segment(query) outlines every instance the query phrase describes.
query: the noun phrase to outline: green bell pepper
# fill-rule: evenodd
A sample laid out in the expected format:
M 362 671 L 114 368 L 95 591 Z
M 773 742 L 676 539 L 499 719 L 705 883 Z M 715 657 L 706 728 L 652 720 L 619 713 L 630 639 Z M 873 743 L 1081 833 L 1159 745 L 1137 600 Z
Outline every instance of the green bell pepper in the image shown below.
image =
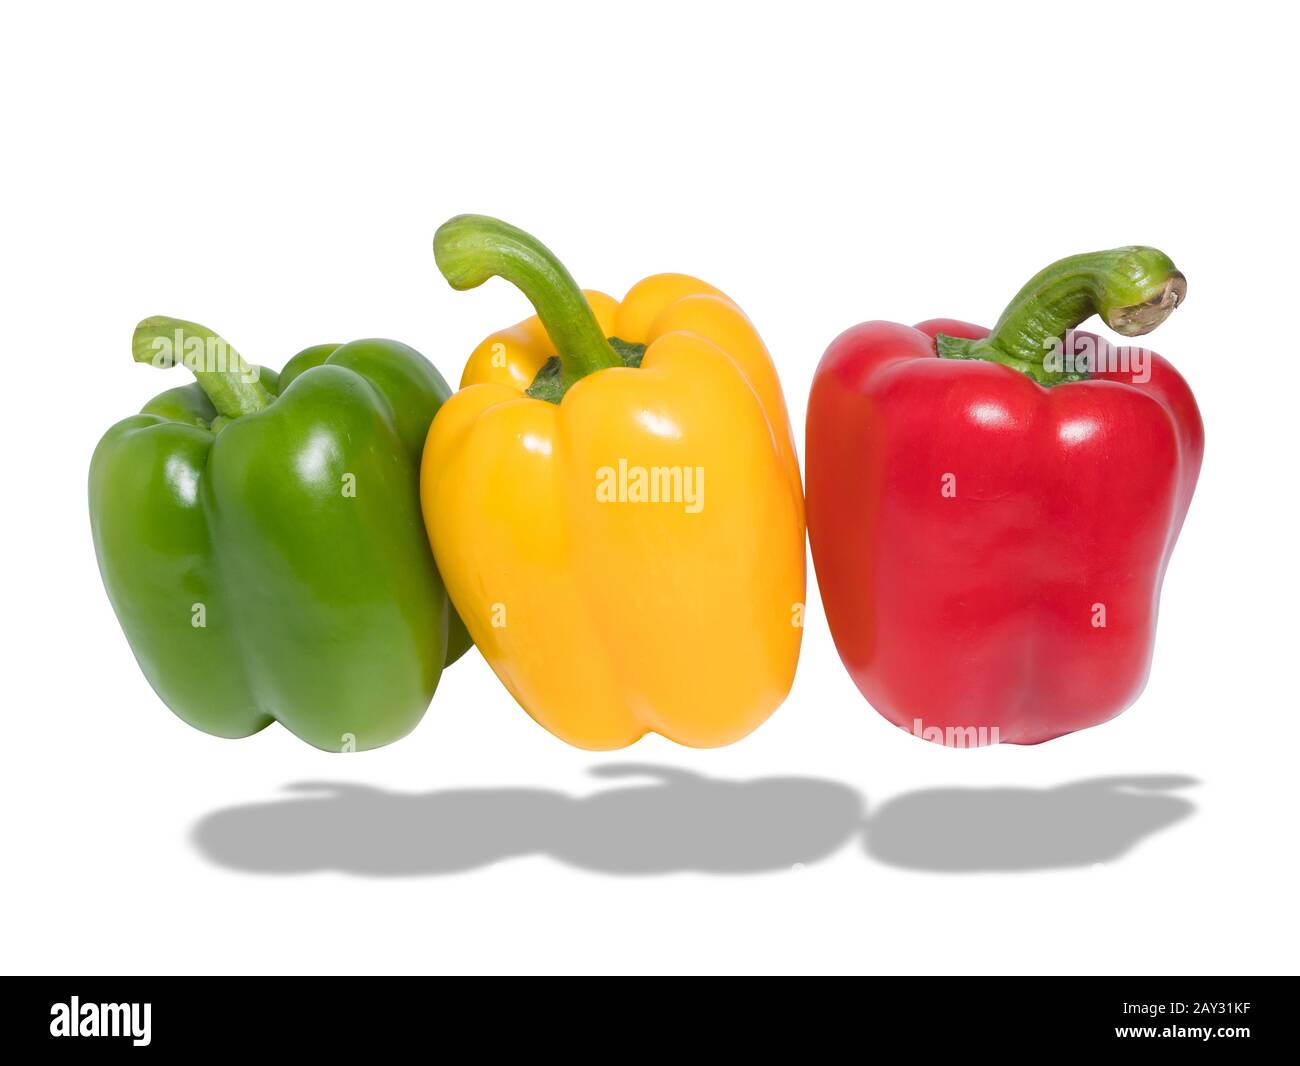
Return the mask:
M 294 356 L 279 374 L 249 365 L 215 333 L 193 323 L 161 317 L 142 321 L 133 338 L 134 358 L 158 366 L 185 365 L 199 380 L 165 392 L 107 431 L 93 454 L 89 480 L 90 514 L 96 554 L 107 593 L 138 662 L 154 690 L 181 719 L 206 732 L 228 738 L 249 736 L 277 719 L 300 738 L 323 750 L 364 750 L 397 740 L 418 724 L 444 669 L 470 646 L 469 636 L 450 603 L 431 554 L 418 499 L 419 466 L 427 428 L 450 390 L 438 371 L 414 349 L 389 339 L 314 346 Z

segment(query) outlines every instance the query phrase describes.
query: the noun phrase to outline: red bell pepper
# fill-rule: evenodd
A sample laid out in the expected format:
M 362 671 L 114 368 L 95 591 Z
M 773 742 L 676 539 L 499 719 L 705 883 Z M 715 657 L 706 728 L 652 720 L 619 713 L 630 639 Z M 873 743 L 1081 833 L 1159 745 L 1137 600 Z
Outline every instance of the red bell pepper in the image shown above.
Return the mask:
M 1145 349 L 1118 347 L 1072 328 L 1095 313 L 1125 337 L 1150 332 L 1185 296 L 1186 281 L 1166 256 L 1152 248 L 1134 247 L 1067 258 L 1039 273 L 1017 295 L 992 331 L 940 318 L 912 326 L 868 321 L 834 340 L 816 372 L 807 412 L 807 518 L 813 556 L 827 618 L 840 656 L 866 699 L 894 725 L 953 746 L 1001 742 L 1033 744 L 1106 721 L 1137 699 L 1149 673 L 1161 581 L 1195 487 L 1203 452 L 1203 428 L 1193 394 L 1172 365 Z

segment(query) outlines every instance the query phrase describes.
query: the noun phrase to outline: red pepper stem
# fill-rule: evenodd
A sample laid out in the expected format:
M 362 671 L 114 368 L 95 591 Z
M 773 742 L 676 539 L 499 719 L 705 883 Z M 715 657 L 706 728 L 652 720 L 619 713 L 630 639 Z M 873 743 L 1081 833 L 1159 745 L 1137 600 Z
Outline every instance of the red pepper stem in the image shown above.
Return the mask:
M 163 368 L 181 365 L 193 372 L 200 386 L 221 417 L 232 419 L 260 410 L 273 402 L 275 396 L 260 380 L 260 369 L 245 362 L 238 352 L 216 333 L 198 324 L 165 316 L 153 316 L 142 321 L 137 325 L 132 338 L 132 350 L 135 361 Z
M 451 286 L 459 291 L 474 288 L 496 275 L 517 286 L 533 305 L 557 353 L 561 365 L 565 388 L 593 371 L 625 365 L 609 343 L 584 295 L 563 265 L 540 241 L 523 231 L 500 220 L 482 215 L 459 215 L 440 226 L 434 237 L 434 252 L 437 265 Z
M 1106 251 L 1076 255 L 1055 262 L 1031 279 L 1010 303 L 987 338 L 975 341 L 942 335 L 937 338 L 937 354 L 945 358 L 990 360 L 1009 366 L 1046 385 L 1079 379 L 1085 375 L 1058 370 L 1048 356 L 1058 350 L 1067 332 L 1097 313 L 1112 329 L 1125 336 L 1138 336 L 1154 330 L 1184 300 L 1188 283 L 1167 255 L 1151 247 L 1131 246 Z

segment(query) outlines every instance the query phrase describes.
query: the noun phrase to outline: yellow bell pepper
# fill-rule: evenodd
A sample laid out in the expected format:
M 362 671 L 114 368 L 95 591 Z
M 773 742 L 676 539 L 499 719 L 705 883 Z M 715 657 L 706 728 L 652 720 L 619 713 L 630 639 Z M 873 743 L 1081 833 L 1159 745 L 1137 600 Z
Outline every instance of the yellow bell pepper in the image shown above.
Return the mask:
M 621 303 L 599 292 L 582 293 L 548 249 L 519 229 L 483 216 L 458 216 L 439 229 L 434 246 L 438 266 L 454 288 L 468 290 L 497 275 L 520 287 L 539 315 L 486 338 L 470 356 L 459 391 L 442 405 L 429 431 L 422 462 L 421 493 L 432 548 L 451 597 L 482 654 L 521 706 L 544 727 L 575 746 L 599 750 L 624 747 L 652 730 L 687 746 L 710 747 L 734 742 L 758 726 L 786 698 L 800 649 L 805 588 L 804 507 L 798 464 L 781 389 L 770 356 L 744 313 L 715 287 L 681 274 L 662 274 L 638 282 Z

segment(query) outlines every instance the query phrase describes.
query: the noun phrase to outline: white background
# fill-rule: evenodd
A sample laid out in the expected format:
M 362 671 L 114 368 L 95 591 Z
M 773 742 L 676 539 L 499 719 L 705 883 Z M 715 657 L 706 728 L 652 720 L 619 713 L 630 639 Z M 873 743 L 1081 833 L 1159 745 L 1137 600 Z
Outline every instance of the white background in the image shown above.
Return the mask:
M 1282 6 L 1092 5 L 719 5 L 716 4 L 216 5 L 24 5 L 3 15 L 3 451 L 3 969 L 21 971 L 558 971 L 1246 972 L 1296 970 L 1295 220 L 1295 22 Z M 791 698 L 760 731 L 729 749 L 693 752 L 657 738 L 602 756 L 569 748 L 531 723 L 475 654 L 449 672 L 417 732 L 390 748 L 352 757 L 319 754 L 277 726 L 237 743 L 188 729 L 158 702 L 136 667 L 99 583 L 87 521 L 84 477 L 97 436 L 173 381 L 131 361 L 127 341 L 139 317 L 170 313 L 217 327 L 251 359 L 276 366 L 306 344 L 382 334 L 415 344 L 454 382 L 472 345 L 527 309 L 503 282 L 457 295 L 436 276 L 429 243 L 437 224 L 462 210 L 497 214 L 534 231 L 560 253 L 581 283 L 617 294 L 652 271 L 688 271 L 722 286 L 751 315 L 774 353 L 800 439 L 810 377 L 827 342 L 857 320 L 951 315 L 990 323 L 1027 276 L 1060 255 L 1135 242 L 1164 248 L 1190 277 L 1189 299 L 1150 341 L 1187 376 L 1203 408 L 1208 444 L 1202 479 L 1166 582 L 1153 675 L 1142 700 L 1115 722 L 1038 747 L 949 751 L 898 732 L 864 703 L 838 661 L 811 582 L 804 650 Z M 591 771 L 634 763 L 685 771 L 701 779 L 600 778 Z

